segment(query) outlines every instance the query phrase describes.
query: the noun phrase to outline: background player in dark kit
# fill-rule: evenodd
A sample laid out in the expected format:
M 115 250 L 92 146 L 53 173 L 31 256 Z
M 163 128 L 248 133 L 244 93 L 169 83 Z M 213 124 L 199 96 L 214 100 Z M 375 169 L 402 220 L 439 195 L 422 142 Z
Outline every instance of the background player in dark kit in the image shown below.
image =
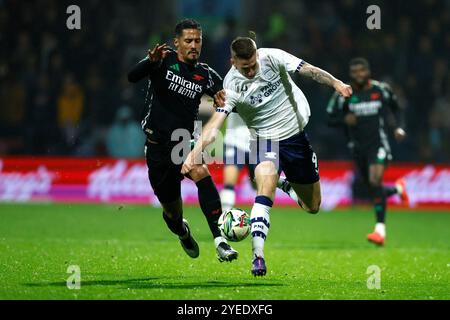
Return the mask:
M 368 235 L 368 240 L 380 245 L 384 244 L 386 233 L 385 226 L 386 204 L 386 198 L 398 193 L 404 202 L 408 202 L 405 183 L 401 178 L 393 187 L 383 186 L 383 180 L 384 172 L 388 163 L 392 158 L 386 127 L 394 129 L 395 138 L 399 142 L 403 141 L 406 136 L 402 113 L 395 95 L 388 84 L 371 79 L 370 65 L 365 58 L 353 58 L 349 64 L 349 69 L 353 93 L 351 97 L 344 98 L 334 94 L 329 103 L 327 110 L 329 117 L 329 124 L 333 126 L 344 126 L 348 141 L 348 145 L 351 151 L 358 169 L 363 179 L 368 186 L 374 203 L 376 218 L 376 224 L 374 232 Z
M 174 44 L 177 50 L 175 51 L 165 44 L 156 46 L 148 52 L 148 56 L 137 64 L 128 75 L 129 81 L 136 82 L 148 76 L 149 81 L 146 102 L 147 113 L 142 121 L 142 127 L 147 137 L 146 150 L 146 157 L 151 185 L 163 208 L 163 217 L 168 227 L 174 234 L 178 235 L 183 248 L 190 257 L 195 258 L 199 256 L 199 248 L 191 233 L 187 222 L 183 217 L 181 193 L 181 180 L 185 177 L 180 174 L 182 162 L 177 163 L 172 156 L 172 149 L 181 143 L 190 143 L 189 139 L 172 141 L 171 137 L 173 132 L 178 129 L 183 129 L 191 136 L 194 131 L 194 122 L 197 118 L 202 95 L 206 94 L 212 97 L 222 89 L 222 78 L 206 64 L 198 62 L 202 47 L 202 30 L 200 24 L 194 20 L 186 19 L 176 24 Z M 186 176 L 194 181 L 198 188 L 198 195 L 201 208 L 207 220 L 214 240 L 219 261 L 230 261 L 237 258 L 238 252 L 230 247 L 220 233 L 217 222 L 222 211 L 220 197 L 206 165 L 195 166 Z

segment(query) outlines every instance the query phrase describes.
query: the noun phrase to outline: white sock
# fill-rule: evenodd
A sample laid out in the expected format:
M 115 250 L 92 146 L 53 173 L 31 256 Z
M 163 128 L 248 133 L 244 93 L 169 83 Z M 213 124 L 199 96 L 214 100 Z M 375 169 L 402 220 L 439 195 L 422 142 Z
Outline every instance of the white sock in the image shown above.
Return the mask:
M 298 195 L 297 195 L 292 187 L 292 185 L 289 189 L 287 194 L 288 194 L 291 199 L 298 203 L 299 203 L 299 200 Z M 282 187 L 287 183 L 289 183 L 285 177 L 279 177 L 277 184 L 277 188 L 278 188 L 284 191 Z
M 375 227 L 375 231 L 381 235 L 383 237 L 387 236 L 386 235 L 385 224 L 383 223 L 376 223 Z
M 222 210 L 225 211 L 229 210 L 230 209 L 234 206 L 236 197 L 235 195 L 235 191 L 230 189 L 224 189 L 220 192 L 220 196 L 222 204 Z
M 269 212 L 271 207 L 259 203 L 255 203 L 252 209 L 251 214 L 251 223 L 252 245 L 253 253 L 252 257 L 259 256 L 264 258 L 264 248 L 265 240 L 267 236 L 269 230 L 270 224 Z
M 215 247 L 217 248 L 219 244 L 223 242 L 227 243 L 227 240 L 224 238 L 220 236 L 221 237 L 216 237 L 214 240 Z
M 280 188 L 281 189 L 286 180 L 286 178 L 280 176 L 277 182 L 277 188 Z

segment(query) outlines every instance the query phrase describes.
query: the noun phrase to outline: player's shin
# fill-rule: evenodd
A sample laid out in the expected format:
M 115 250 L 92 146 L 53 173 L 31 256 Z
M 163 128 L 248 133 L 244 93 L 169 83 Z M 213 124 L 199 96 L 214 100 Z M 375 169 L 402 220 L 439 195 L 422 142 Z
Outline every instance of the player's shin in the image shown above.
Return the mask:
M 384 223 L 385 221 L 386 205 L 386 197 L 382 186 L 378 186 L 380 187 L 373 187 L 373 195 L 375 211 L 376 215 L 376 219 L 378 223 Z
M 216 187 L 211 177 L 212 176 L 207 176 L 196 183 L 198 190 L 198 196 L 201 209 L 205 216 L 207 220 L 209 227 L 214 238 L 221 237 L 220 231 L 218 227 L 218 220 L 222 212 L 222 209 L 220 197 Z
M 264 257 L 264 244 L 269 230 L 270 224 L 270 220 L 269 213 L 272 206 L 273 202 L 269 197 L 263 196 L 257 196 L 253 207 L 251 213 L 251 232 L 252 238 L 253 258 L 258 257 Z

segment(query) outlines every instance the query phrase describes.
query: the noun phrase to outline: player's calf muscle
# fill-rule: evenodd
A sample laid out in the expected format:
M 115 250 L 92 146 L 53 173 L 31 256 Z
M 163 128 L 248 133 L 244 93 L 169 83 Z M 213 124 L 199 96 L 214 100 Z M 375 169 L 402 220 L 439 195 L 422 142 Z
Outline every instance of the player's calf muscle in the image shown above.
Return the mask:
M 311 207 L 310 205 L 307 211 L 308 211 L 308 212 L 313 214 L 317 214 L 320 210 L 321 199 L 320 199 L 313 201 L 311 205 Z
M 311 185 L 303 185 L 291 183 L 291 184 L 298 196 L 301 202 L 303 209 L 309 213 L 315 214 L 320 211 L 321 199 L 321 191 L 319 181 Z
M 321 198 L 317 198 L 319 199 L 313 199 L 309 201 L 304 201 L 301 199 L 300 198 L 301 203 L 301 207 L 307 212 L 312 214 L 316 214 L 319 213 L 320 209 L 321 202 Z

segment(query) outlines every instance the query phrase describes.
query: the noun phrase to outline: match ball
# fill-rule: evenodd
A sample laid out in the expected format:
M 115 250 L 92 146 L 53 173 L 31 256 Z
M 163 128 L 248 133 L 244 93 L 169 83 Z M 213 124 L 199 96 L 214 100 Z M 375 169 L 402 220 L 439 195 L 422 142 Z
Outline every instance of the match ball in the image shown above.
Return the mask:
M 230 241 L 237 242 L 244 240 L 251 232 L 251 223 L 249 214 L 245 211 L 241 209 L 237 208 L 232 208 L 223 212 L 218 221 L 219 228 L 223 237 Z

